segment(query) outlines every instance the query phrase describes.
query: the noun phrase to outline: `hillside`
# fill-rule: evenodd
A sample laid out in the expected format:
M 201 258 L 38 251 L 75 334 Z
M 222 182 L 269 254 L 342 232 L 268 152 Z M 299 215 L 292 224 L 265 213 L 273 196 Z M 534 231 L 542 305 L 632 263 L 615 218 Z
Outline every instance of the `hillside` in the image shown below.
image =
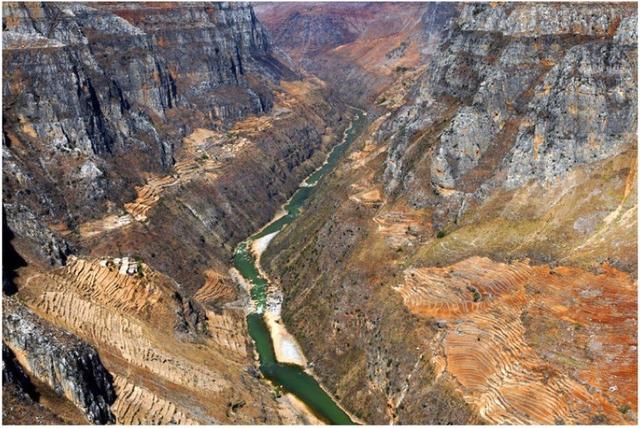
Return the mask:
M 234 245 L 271 217 L 307 174 L 320 165 L 346 118 L 343 106 L 330 102 L 323 82 L 313 77 L 302 78 L 273 57 L 271 44 L 250 6 L 245 4 L 133 3 L 3 3 L 3 215 L 4 248 L 3 349 L 14 355 L 30 381 L 23 390 L 36 389 L 31 398 L 66 422 L 171 423 L 299 423 L 307 421 L 308 412 L 292 405 L 288 396 L 275 399 L 272 386 L 261 380 L 245 325 L 246 291 L 233 281 L 229 271 Z M 14 405 L 4 407 L 7 420 L 35 423 L 38 413 L 21 412 L 19 393 Z M 66 366 L 90 354 L 96 368 Z M 92 385 L 96 370 L 109 373 L 99 391 Z M 32 338 L 50 331 L 53 336 L 40 346 Z M 68 337 L 75 345 L 71 349 L 55 337 Z M 29 321 L 29 334 L 20 326 Z
M 636 10 L 634 5 L 517 4 L 465 5 L 423 71 L 398 78 L 375 102 L 388 110 L 378 116 L 297 221 L 272 240 L 262 263 L 284 290 L 283 319 L 326 384 L 357 417 L 374 424 L 452 423 L 535 424 L 574 423 L 636 423 L 637 387 L 637 198 L 636 175 L 637 79 Z
M 296 63 L 331 84 L 336 96 L 349 102 L 369 106 L 375 97 L 401 74 L 424 65 L 433 53 L 447 24 L 456 11 L 457 5 L 453 3 L 349 3 L 259 3 L 255 5 L 256 13 L 271 35 L 275 44 Z
M 629 3 L 461 3 L 7 2 L 3 4 L 3 424 L 240 424 L 244 425 L 335 424 L 637 424 L 637 84 L 637 5 Z

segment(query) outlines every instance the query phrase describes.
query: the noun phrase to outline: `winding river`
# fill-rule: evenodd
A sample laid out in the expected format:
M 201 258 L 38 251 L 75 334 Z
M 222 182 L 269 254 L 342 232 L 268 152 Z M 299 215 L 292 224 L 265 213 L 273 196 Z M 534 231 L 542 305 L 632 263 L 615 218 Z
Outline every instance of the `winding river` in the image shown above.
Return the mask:
M 234 266 L 250 286 L 250 292 L 253 304 L 253 310 L 247 317 L 248 330 L 260 358 L 260 370 L 267 379 L 298 398 L 319 418 L 328 423 L 336 425 L 355 424 L 349 416 L 302 366 L 278 361 L 271 332 L 265 320 L 269 280 L 260 272 L 259 263 L 251 249 L 256 240 L 267 237 L 271 238 L 294 220 L 300 214 L 302 206 L 312 193 L 319 180 L 333 169 L 338 161 L 342 157 L 349 146 L 361 132 L 366 122 L 366 113 L 358 109 L 351 123 L 345 131 L 342 141 L 331 150 L 325 163 L 303 181 L 284 207 L 284 214 L 277 215 L 271 222 L 237 246 L 234 255 Z

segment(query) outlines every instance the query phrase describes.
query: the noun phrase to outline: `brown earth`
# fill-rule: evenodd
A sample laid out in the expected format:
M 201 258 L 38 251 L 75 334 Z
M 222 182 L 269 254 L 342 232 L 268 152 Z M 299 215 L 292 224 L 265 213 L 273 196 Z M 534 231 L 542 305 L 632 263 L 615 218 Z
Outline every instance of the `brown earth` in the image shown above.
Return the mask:
M 284 290 L 283 318 L 326 384 L 358 416 L 371 423 L 508 423 L 512 424 L 599 423 L 634 424 L 637 412 L 637 356 L 636 209 L 636 148 L 606 160 L 576 168 L 560 182 L 544 185 L 533 182 L 514 190 L 498 190 L 481 204 L 473 204 L 457 223 L 448 224 L 441 236 L 431 222 L 435 207 L 417 208 L 402 195 L 391 197 L 380 186 L 387 148 L 374 138 L 385 116 L 378 118 L 370 126 L 295 224 L 276 237 L 262 259 Z M 583 232 L 578 225 L 595 215 L 597 227 Z M 611 266 L 604 254 L 617 264 Z M 432 388 L 439 390 L 437 399 Z
M 630 333 L 637 330 L 636 285 L 629 275 L 605 266 L 601 274 L 594 274 L 576 268 L 564 267 L 532 266 L 525 262 L 509 264 L 497 263 L 485 258 L 474 257 L 444 268 L 411 268 L 404 271 L 404 282 L 396 288 L 408 309 L 418 316 L 437 320 L 441 330 L 427 346 L 434 351 L 432 361 L 437 370 L 437 376 L 451 376 L 465 396 L 490 423 L 528 424 L 581 423 L 595 422 L 596 417 L 603 416 L 609 423 L 622 424 L 631 422 L 618 409 L 626 407 L 637 413 L 637 361 L 636 338 Z
M 331 87 L 345 99 L 351 102 L 368 104 L 399 75 L 424 64 L 440 39 L 435 28 L 444 24 L 455 9 L 454 5 L 436 5 L 424 3 L 398 3 L 388 2 L 375 4 L 367 3 L 296 3 L 285 4 L 261 3 L 255 5 L 256 14 L 268 29 L 277 45 L 299 65 L 331 83 Z
M 43 274 L 37 273 L 19 278 L 20 299 L 44 319 L 65 328 L 99 349 L 102 361 L 113 376 L 117 399 L 111 408 L 118 422 L 127 424 L 212 423 L 237 423 L 252 421 L 286 423 L 302 421 L 286 403 L 276 403 L 268 388 L 245 369 L 253 365 L 253 355 L 247 338 L 243 309 L 232 310 L 228 308 L 221 314 L 206 310 L 205 326 L 193 325 L 190 309 L 178 296 L 175 282 L 140 262 L 135 262 L 136 273 L 122 273 L 118 260 L 110 259 L 97 260 L 72 258 L 66 266 Z M 245 403 L 231 412 L 231 405 L 241 402 Z M 205 328 L 207 333 L 198 335 L 196 330 Z
M 613 41 L 636 6 L 596 4 L 603 17 L 592 26 L 583 7 L 554 4 L 545 21 L 558 24 L 559 30 L 539 25 L 525 33 L 493 29 L 508 21 L 526 27 L 536 5 L 470 5 L 461 38 L 437 47 L 446 21 L 460 8 L 427 4 L 259 4 L 256 11 L 280 47 L 278 58 L 290 57 L 305 77 L 300 81 L 271 55 L 251 12 L 244 23 L 261 50 L 244 75 L 241 57 L 225 59 L 221 84 L 175 109 L 175 97 L 208 80 L 194 58 L 192 71 L 181 73 L 175 54 L 181 28 L 166 28 L 165 18 L 190 12 L 193 7 L 158 3 L 141 7 L 107 3 L 98 7 L 152 33 L 154 49 L 169 56 L 168 66 L 136 77 L 134 88 L 146 119 L 172 142 L 170 150 L 138 129 L 135 150 L 119 141 L 112 158 L 76 156 L 50 148 L 63 138 L 28 115 L 18 114 L 4 127 L 12 174 L 2 177 L 10 199 L 12 226 L 21 226 L 7 247 L 19 253 L 8 270 L 17 290 L 15 299 L 52 324 L 69 331 L 94 347 L 112 377 L 117 400 L 110 406 L 118 424 L 308 423 L 313 421 L 261 380 L 245 324 L 246 292 L 234 282 L 228 269 L 234 245 L 269 220 L 307 174 L 315 170 L 348 121 L 340 100 L 367 106 L 372 121 L 333 174 L 323 179 L 298 220 L 276 237 L 263 257 L 264 268 L 283 290 L 283 320 L 300 344 L 323 384 L 357 419 L 376 424 L 561 424 L 635 424 L 637 415 L 637 140 L 626 129 L 623 151 L 570 166 L 561 177 L 546 182 L 534 179 L 514 187 L 504 186 L 508 156 L 520 134 L 532 131 L 532 163 L 556 149 L 536 126 L 557 113 L 544 98 L 561 89 L 543 81 L 577 48 L 592 49 L 563 66 L 607 86 L 620 75 L 589 74 L 613 43 L 635 53 L 628 43 Z M 72 403 L 37 383 L 37 373 L 32 376 L 41 396 L 36 402 L 8 389 L 2 422 L 85 422 Z M 486 109 L 501 126 L 485 151 L 469 148 L 448 153 L 449 171 L 431 164 L 444 134 L 459 132 L 473 140 L 471 127 L 447 129 L 461 109 Z M 14 39 L 8 54 L 17 63 L 28 48 L 56 64 L 64 50 L 51 38 Z M 577 90 L 558 127 L 579 134 L 565 123 L 596 123 L 596 107 L 581 109 L 576 101 L 591 95 Z M 68 174 L 82 168 L 90 158 L 107 174 L 99 186 L 114 180 L 112 190 L 96 199 L 93 180 Z M 523 89 L 494 86 L 489 95 L 473 89 L 494 72 L 498 82 L 523 74 L 532 75 Z M 613 118 L 631 100 L 621 86 L 605 96 Z M 597 152 L 619 142 L 593 132 L 580 150 Z M 30 88 L 21 71 L 12 74 L 9 89 L 16 94 Z M 95 29 L 86 33 L 92 43 L 110 49 L 111 39 Z M 459 158 L 470 155 L 480 156 L 471 169 L 458 175 Z M 225 12 L 206 7 L 204 33 Z M 468 16 L 505 10 L 501 19 L 476 22 Z M 116 86 L 108 91 L 114 112 L 126 110 L 117 95 Z M 39 23 L 45 8 L 24 6 Z M 523 115 L 534 101 L 542 105 L 532 117 Z M 11 15 L 8 28 L 20 29 L 21 19 Z M 576 12 L 581 18 L 567 30 L 562 28 Z M 437 184 L 456 173 L 453 186 Z M 392 191 L 389 176 L 397 174 L 397 188 Z M 92 94 L 86 81 L 77 93 Z M 615 117 L 606 124 L 615 128 L 622 119 Z M 39 187 L 28 187 L 34 176 Z
M 71 257 L 63 268 L 48 270 L 30 266 L 20 269 L 15 280 L 19 299 L 44 319 L 71 332 L 96 347 L 106 368 L 114 377 L 114 386 L 117 398 L 111 407 L 118 423 L 134 424 L 205 423 L 304 423 L 308 417 L 284 397 L 276 401 L 268 384 L 260 380 L 245 322 L 246 295 L 232 280 L 226 269 L 234 242 L 225 241 L 224 247 L 216 249 L 217 258 L 208 253 L 197 266 L 202 270 L 182 272 L 198 285 L 190 290 L 153 266 L 155 256 L 166 257 L 170 266 L 180 268 L 191 249 L 189 241 L 182 237 L 183 257 L 176 257 L 176 248 L 168 249 L 168 240 L 182 238 L 168 234 L 152 240 L 147 232 L 157 220 L 175 228 L 176 221 L 187 227 L 198 215 L 196 209 L 190 209 L 191 215 L 168 223 L 164 221 L 167 206 L 173 209 L 192 192 L 195 198 L 201 189 L 225 189 L 231 178 L 228 174 L 245 174 L 242 169 L 234 171 L 233 166 L 260 158 L 257 154 L 269 137 L 287 140 L 291 127 L 316 127 L 331 133 L 325 118 L 318 116 L 327 103 L 321 98 L 322 81 L 286 82 L 270 115 L 248 118 L 238 122 L 226 133 L 199 128 L 186 138 L 172 172 L 165 176 L 149 176 L 146 184 L 136 189 L 136 200 L 123 206 L 123 214 L 106 216 L 80 225 L 76 232 L 60 226 L 59 231 L 90 254 L 79 258 Z M 320 152 L 296 174 L 307 174 L 322 161 Z M 127 259 L 134 272 L 122 271 L 123 254 L 145 254 Z M 325 137 L 321 150 L 327 150 L 334 139 Z M 55 412 L 62 412 L 61 404 L 45 403 Z M 190 301 L 184 294 L 194 294 Z M 222 241 L 215 233 L 212 239 Z

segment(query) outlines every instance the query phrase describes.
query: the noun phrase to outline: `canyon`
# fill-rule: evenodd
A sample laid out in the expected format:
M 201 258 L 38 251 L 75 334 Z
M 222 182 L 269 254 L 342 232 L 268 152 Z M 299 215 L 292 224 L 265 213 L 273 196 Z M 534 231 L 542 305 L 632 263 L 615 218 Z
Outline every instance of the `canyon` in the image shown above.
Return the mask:
M 321 165 L 338 131 L 347 125 L 347 111 L 325 95 L 325 83 L 312 76 L 303 77 L 283 64 L 272 52 L 263 28 L 248 4 L 109 3 L 94 5 L 55 3 L 5 3 L 4 10 L 3 228 L 6 259 L 4 280 L 3 343 L 35 387 L 39 404 L 47 406 L 45 396 L 62 396 L 47 407 L 66 422 L 169 423 L 305 423 L 310 416 L 295 407 L 288 396 L 275 398 L 273 387 L 260 379 L 245 321 L 246 293 L 233 279 L 229 262 L 235 245 L 272 217 L 304 177 Z M 94 390 L 91 373 L 48 368 L 63 354 L 66 360 L 93 354 L 97 369 L 108 373 L 104 390 Z M 39 329 L 81 344 L 70 349 L 62 339 L 39 346 L 21 335 L 18 320 L 28 315 L 36 335 Z M 70 415 L 67 402 L 78 411 Z
M 394 81 L 370 94 L 372 122 L 337 169 L 319 188 L 298 220 L 275 237 L 262 257 L 263 267 L 283 291 L 282 317 L 324 384 L 356 417 L 373 424 L 473 424 L 636 423 L 637 406 L 637 83 L 636 4 L 517 4 L 462 5 L 432 54 L 397 74 Z M 365 32 L 337 47 L 328 46 L 323 55 L 356 54 L 358 43 L 376 45 Z M 317 13 L 302 6 L 295 19 Z M 341 79 L 340 72 L 322 78 Z
M 3 423 L 12 424 L 631 424 L 637 424 L 637 7 L 630 3 L 62 3 L 5 3 L 3 12 Z

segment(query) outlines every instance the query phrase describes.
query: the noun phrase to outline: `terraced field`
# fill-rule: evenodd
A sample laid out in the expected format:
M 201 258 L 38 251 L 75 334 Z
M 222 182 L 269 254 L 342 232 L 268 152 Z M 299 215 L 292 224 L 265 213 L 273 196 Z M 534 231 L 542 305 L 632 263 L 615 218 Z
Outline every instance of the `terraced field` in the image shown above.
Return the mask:
M 385 241 L 389 246 L 397 248 L 409 244 L 417 240 L 416 235 L 422 233 L 427 229 L 417 216 L 410 211 L 395 210 L 391 211 L 382 212 L 374 217 L 373 221 L 377 226 L 377 233 L 384 237 Z
M 395 287 L 408 309 L 418 316 L 432 319 L 441 329 L 430 345 L 436 351 L 432 359 L 439 376 L 452 376 L 467 400 L 491 423 L 528 424 L 587 423 L 605 420 L 611 423 L 628 423 L 625 408 L 636 410 L 636 396 L 637 343 L 633 333 L 637 328 L 637 313 L 634 280 L 627 274 L 608 268 L 601 274 L 593 274 L 576 268 L 539 266 L 531 266 L 525 261 L 508 264 L 494 262 L 487 258 L 474 257 L 444 268 L 411 268 L 405 270 L 403 283 Z
M 261 415 L 291 422 L 298 421 L 283 404 L 281 416 L 266 414 L 255 394 L 263 394 L 263 399 L 269 399 L 267 389 L 244 369 L 251 360 L 247 345 L 244 311 L 227 308 L 219 313 L 197 307 L 177 294 L 175 282 L 141 262 L 133 259 L 79 259 L 72 256 L 67 266 L 27 278 L 21 290 L 21 299 L 41 317 L 65 328 L 99 348 L 103 363 L 113 375 L 118 398 L 112 408 L 118 423 L 132 424 L 209 423 L 252 421 Z M 231 412 L 226 404 L 243 402 L 251 404 L 242 405 L 242 412 Z M 243 396 L 236 387 L 239 382 L 255 393 Z M 204 299 L 219 293 L 213 286 L 199 296 Z
M 226 132 L 199 128 L 184 138 L 171 174 L 160 176 L 150 176 L 144 185 L 136 187 L 136 199 L 124 204 L 122 214 L 113 214 L 81 224 L 78 229 L 81 238 L 91 238 L 113 230 L 128 226 L 134 221 L 147 222 L 150 211 L 170 189 L 185 185 L 194 180 L 201 179 L 214 180 L 219 177 L 230 160 L 236 157 L 252 143 L 251 138 L 262 135 L 273 127 L 278 128 L 278 123 L 292 116 L 292 112 L 303 110 L 310 120 L 320 124 L 322 120 L 309 105 L 313 97 L 312 93 L 322 87 L 324 83 L 315 78 L 309 81 L 283 82 L 284 90 L 277 93 L 274 109 L 269 115 L 248 117 L 235 123 L 233 127 Z M 327 129 L 327 136 L 332 135 L 332 129 Z M 324 143 L 329 144 L 332 138 L 328 138 Z
M 114 381 L 114 385 L 117 395 L 117 399 L 112 406 L 113 411 L 120 423 L 129 425 L 142 424 L 158 424 L 162 425 L 175 424 L 192 425 L 197 424 L 197 421 L 186 416 L 176 408 L 175 404 L 167 401 L 144 388 L 128 383 L 124 377 L 116 376 Z

